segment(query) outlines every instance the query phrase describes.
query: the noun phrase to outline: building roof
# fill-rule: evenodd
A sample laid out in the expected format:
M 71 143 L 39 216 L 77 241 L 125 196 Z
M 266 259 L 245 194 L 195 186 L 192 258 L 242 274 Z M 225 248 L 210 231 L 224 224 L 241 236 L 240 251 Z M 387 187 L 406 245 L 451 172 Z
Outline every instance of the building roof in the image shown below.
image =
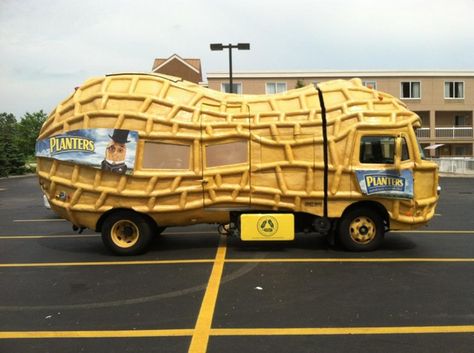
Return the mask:
M 249 71 L 233 72 L 233 78 L 300 78 L 323 77 L 346 77 L 344 78 L 351 77 L 474 77 L 474 71 L 470 70 L 440 70 L 438 71 L 412 70 L 330 70 L 323 70 L 319 71 Z M 230 73 L 227 72 L 207 72 L 207 79 L 226 79 Z
M 179 56 L 180 55 L 174 54 L 168 58 L 156 58 L 153 65 L 152 72 L 156 72 L 161 68 L 169 63 L 174 60 L 178 60 L 179 61 L 183 64 L 188 67 L 192 70 L 199 74 L 201 74 L 201 63 L 200 59 L 184 59 Z

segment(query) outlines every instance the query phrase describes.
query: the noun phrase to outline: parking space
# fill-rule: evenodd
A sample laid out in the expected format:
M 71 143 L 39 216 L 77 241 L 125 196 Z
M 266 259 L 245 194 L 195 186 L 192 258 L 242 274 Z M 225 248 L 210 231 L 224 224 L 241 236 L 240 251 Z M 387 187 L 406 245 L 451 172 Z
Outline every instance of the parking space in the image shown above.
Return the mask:
M 381 250 L 369 253 L 349 253 L 327 244 L 321 236 L 301 235 L 295 241 L 275 244 L 245 243 L 237 239 L 219 237 L 214 225 L 169 229 L 155 241 L 151 250 L 146 255 L 124 258 L 112 256 L 105 251 L 98 235 L 88 230 L 81 235 L 73 232 L 68 223 L 57 219 L 52 212 L 42 207 L 41 195 L 35 177 L 0 179 L 0 352 L 242 352 L 338 352 L 345 351 L 358 352 L 471 352 L 474 339 L 474 218 L 471 179 L 442 178 L 443 195 L 434 221 L 420 231 L 390 233 Z

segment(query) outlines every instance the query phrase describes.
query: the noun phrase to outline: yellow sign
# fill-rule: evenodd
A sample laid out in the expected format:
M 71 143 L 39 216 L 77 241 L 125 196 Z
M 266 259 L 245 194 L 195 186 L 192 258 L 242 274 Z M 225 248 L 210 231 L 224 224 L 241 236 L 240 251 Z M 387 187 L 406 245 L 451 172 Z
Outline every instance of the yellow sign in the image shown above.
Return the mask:
M 241 222 L 241 239 L 245 241 L 275 241 L 294 240 L 294 214 L 282 214 L 276 213 L 274 214 L 242 214 L 240 218 Z

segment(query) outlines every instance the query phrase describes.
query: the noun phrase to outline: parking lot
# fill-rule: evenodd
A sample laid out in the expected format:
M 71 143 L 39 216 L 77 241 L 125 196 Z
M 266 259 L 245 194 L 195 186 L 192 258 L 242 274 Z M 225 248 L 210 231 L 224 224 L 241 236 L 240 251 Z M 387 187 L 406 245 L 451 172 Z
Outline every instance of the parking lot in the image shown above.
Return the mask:
M 106 253 L 98 234 L 88 231 L 80 235 L 72 231 L 70 224 L 57 218 L 51 211 L 44 208 L 36 177 L 0 179 L 0 352 L 298 352 L 473 352 L 474 342 L 474 178 L 441 178 L 442 196 L 435 217 L 427 227 L 415 231 L 389 233 L 381 250 L 368 253 L 349 253 L 327 244 L 321 236 L 299 234 L 296 241 L 275 244 L 243 243 L 238 239 L 219 236 L 215 226 L 196 226 L 185 228 L 167 229 L 154 243 L 151 251 L 141 256 L 121 258 Z

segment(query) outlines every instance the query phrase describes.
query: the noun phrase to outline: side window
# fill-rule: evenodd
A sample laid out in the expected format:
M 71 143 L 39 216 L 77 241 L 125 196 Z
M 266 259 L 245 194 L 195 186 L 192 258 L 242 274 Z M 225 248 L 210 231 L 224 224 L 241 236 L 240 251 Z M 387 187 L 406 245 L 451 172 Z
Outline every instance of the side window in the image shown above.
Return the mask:
M 163 143 L 158 143 L 145 141 L 143 156 L 142 168 L 147 169 L 181 169 L 188 170 L 190 167 L 190 152 L 191 150 L 189 145 L 183 145 Z
M 385 164 L 394 164 L 395 146 L 395 137 L 391 136 L 364 136 L 361 138 L 360 149 L 360 163 Z M 402 153 L 401 160 L 404 161 L 409 159 L 408 146 L 404 137 L 402 140 Z
M 409 156 L 407 143 L 405 138 L 403 136 L 402 141 L 402 152 L 401 161 L 409 160 Z
M 214 167 L 244 163 L 248 161 L 248 141 L 238 141 L 236 142 L 226 143 L 206 146 L 206 167 Z

